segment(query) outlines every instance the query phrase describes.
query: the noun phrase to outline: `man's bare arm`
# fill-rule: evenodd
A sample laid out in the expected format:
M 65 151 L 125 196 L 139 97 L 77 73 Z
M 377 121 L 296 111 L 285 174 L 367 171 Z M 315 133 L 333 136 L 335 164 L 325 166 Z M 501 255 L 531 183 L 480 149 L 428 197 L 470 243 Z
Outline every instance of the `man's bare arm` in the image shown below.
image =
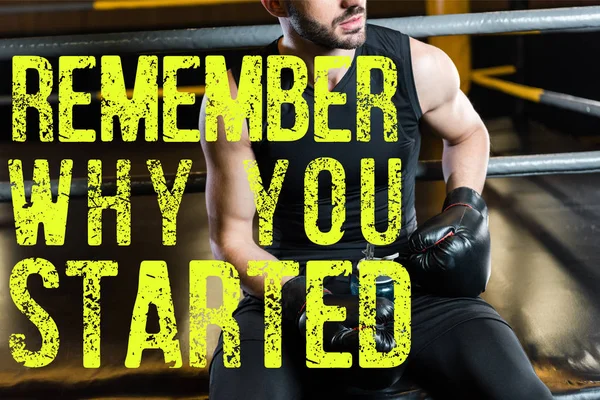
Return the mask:
M 463 186 L 467 186 L 481 193 L 484 187 L 489 157 L 489 134 L 483 122 L 464 93 L 460 89 L 460 79 L 455 66 L 452 61 L 444 52 L 439 49 L 411 38 L 411 48 L 414 78 L 423 114 L 423 122 L 444 140 L 444 149 L 442 163 L 447 187 L 447 191 Z
M 264 278 L 247 276 L 248 261 L 277 260 L 273 256 L 258 246 L 253 239 L 253 219 L 256 211 L 253 192 L 250 188 L 243 161 L 255 159 L 248 133 L 248 128 L 245 119 L 243 124 L 241 140 L 232 142 L 227 141 L 222 117 L 219 117 L 217 139 L 213 142 L 206 142 L 205 125 L 207 96 L 204 96 L 201 107 L 199 122 L 201 141 L 207 167 L 206 200 L 209 224 L 210 245 L 215 258 L 232 263 L 240 275 L 243 289 L 251 295 L 262 298 L 264 294 Z M 237 97 L 237 87 L 234 78 L 229 73 L 229 81 L 232 98 Z

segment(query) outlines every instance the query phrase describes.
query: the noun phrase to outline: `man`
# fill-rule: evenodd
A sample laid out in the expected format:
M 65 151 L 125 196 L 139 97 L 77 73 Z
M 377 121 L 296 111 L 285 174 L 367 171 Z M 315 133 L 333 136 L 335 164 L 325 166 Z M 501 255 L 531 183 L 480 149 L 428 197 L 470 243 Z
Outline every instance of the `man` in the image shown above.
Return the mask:
M 366 24 L 366 0 L 261 0 L 266 10 L 280 21 L 284 35 L 263 49 L 261 55 L 294 55 L 301 58 L 307 66 L 309 84 L 303 95 L 309 105 L 311 119 L 307 135 L 294 142 L 249 142 L 247 124 L 243 124 L 242 141 L 226 142 L 221 121 L 217 142 L 202 141 L 208 172 L 206 193 L 211 242 L 215 257 L 232 263 L 240 274 L 245 295 L 234 315 L 241 329 L 241 369 L 225 369 L 221 340 L 215 352 L 210 372 L 210 400 L 257 399 L 273 400 L 332 397 L 327 384 L 328 371 L 306 368 L 302 344 L 287 338 L 281 369 L 264 368 L 263 277 L 247 276 L 247 265 L 250 260 L 294 260 L 303 263 L 309 260 L 359 260 L 366 245 L 360 226 L 360 163 L 363 158 L 375 159 L 376 228 L 381 232 L 388 226 L 388 159 L 402 159 L 402 232 L 392 245 L 375 247 L 376 258 L 400 252 L 399 262 L 409 270 L 414 284 L 412 295 L 412 350 L 402 367 L 392 369 L 395 377 L 366 370 L 351 376 L 343 386 L 361 385 L 383 377 L 381 384 L 390 384 L 407 375 L 436 398 L 485 399 L 551 399 L 551 394 L 536 375 L 514 333 L 493 308 L 479 297 L 489 277 L 489 239 L 486 204 L 481 197 L 488 163 L 489 141 L 486 128 L 459 87 L 459 78 L 452 61 L 441 51 L 395 31 Z M 318 246 L 308 239 L 304 227 L 304 176 L 308 163 L 319 157 L 332 157 L 340 162 L 346 174 L 346 215 L 341 242 L 331 246 Z M 393 99 L 398 119 L 398 141 L 385 142 L 382 113 L 373 108 L 369 142 L 356 141 L 356 57 L 370 55 L 386 56 L 395 62 L 399 84 Z M 414 183 L 420 145 L 419 127 L 425 125 L 444 140 L 443 164 L 448 194 L 442 213 L 417 228 L 414 200 Z M 314 137 L 312 114 L 315 56 L 350 56 L 353 61 L 348 67 L 329 70 L 328 89 L 346 94 L 346 104 L 329 107 L 329 129 L 350 129 L 353 140 L 342 143 L 318 143 Z M 257 160 L 264 186 L 268 188 L 277 158 L 290 160 L 275 213 L 272 245 L 261 249 L 253 239 L 254 201 L 243 160 Z M 296 327 L 300 326 L 303 282 L 288 278 L 283 281 L 284 317 Z M 331 175 L 319 175 L 319 228 L 325 232 L 331 227 Z M 334 278 L 325 283 L 333 303 L 348 305 L 348 316 L 356 312 L 356 304 L 345 303 L 334 296 L 348 293 L 348 279 Z M 229 71 L 230 94 L 235 98 L 240 74 L 239 64 Z M 283 107 L 281 127 L 294 126 L 294 107 Z M 382 78 L 374 72 L 371 79 L 372 93 L 382 91 Z M 336 326 L 329 342 L 354 330 Z M 200 131 L 204 133 L 206 97 L 200 115 Z M 336 387 L 332 392 L 344 399 L 343 387 Z M 375 332 L 380 345 L 386 334 Z M 378 305 L 378 313 L 385 313 L 386 306 Z M 394 347 L 393 341 L 379 347 Z

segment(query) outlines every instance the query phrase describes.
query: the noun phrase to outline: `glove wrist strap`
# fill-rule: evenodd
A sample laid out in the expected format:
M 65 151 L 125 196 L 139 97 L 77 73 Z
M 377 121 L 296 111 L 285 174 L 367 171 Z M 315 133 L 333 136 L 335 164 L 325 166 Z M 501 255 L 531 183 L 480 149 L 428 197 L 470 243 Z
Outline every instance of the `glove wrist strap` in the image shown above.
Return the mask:
M 479 193 L 468 187 L 460 187 L 454 189 L 448 193 L 442 208 L 442 212 L 443 212 L 454 206 L 466 206 L 473 209 L 486 216 L 487 214 L 487 205 Z

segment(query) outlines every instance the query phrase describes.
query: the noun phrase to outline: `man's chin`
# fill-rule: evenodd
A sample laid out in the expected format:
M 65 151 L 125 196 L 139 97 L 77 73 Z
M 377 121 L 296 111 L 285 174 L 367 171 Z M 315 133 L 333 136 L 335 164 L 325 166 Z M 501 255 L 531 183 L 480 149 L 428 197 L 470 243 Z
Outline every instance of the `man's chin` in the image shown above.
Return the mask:
M 347 36 L 340 39 L 340 43 L 343 43 L 345 49 L 355 49 L 363 45 L 366 40 L 366 35 L 360 31 L 358 31 L 360 32 L 354 35 L 347 35 Z

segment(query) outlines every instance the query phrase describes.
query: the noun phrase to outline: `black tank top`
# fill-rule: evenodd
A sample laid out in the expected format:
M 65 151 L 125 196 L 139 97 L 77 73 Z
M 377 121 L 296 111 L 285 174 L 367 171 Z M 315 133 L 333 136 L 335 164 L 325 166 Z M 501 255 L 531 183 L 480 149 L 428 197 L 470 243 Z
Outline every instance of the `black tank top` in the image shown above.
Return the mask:
M 301 140 L 290 142 L 272 142 L 266 140 L 266 110 L 263 111 L 263 141 L 252 143 L 264 186 L 268 189 L 277 159 L 287 159 L 289 163 L 274 216 L 273 243 L 264 249 L 280 259 L 295 260 L 303 264 L 309 260 L 330 259 L 357 260 L 363 257 L 362 253 L 367 243 L 361 231 L 361 202 L 360 185 L 361 158 L 373 158 L 375 162 L 375 214 L 376 228 L 380 233 L 388 228 L 388 159 L 400 157 L 402 165 L 402 222 L 401 234 L 393 244 L 375 248 L 375 256 L 380 257 L 397 252 L 405 255 L 408 235 L 416 228 L 415 197 L 415 176 L 417 169 L 420 144 L 419 121 L 422 115 L 418 101 L 412 72 L 409 39 L 407 35 L 390 29 L 368 24 L 366 42 L 357 49 L 350 68 L 333 91 L 346 93 L 346 104 L 329 106 L 329 129 L 349 129 L 353 139 L 347 143 L 323 143 L 315 141 L 313 131 L 313 88 L 308 84 L 303 96 L 309 107 L 309 130 Z M 346 218 L 342 227 L 343 237 L 336 245 L 324 246 L 315 244 L 307 237 L 304 226 L 304 177 L 307 166 L 311 161 L 320 157 L 329 157 L 338 160 L 344 168 L 346 177 Z M 356 109 L 357 75 L 356 66 L 357 56 L 386 56 L 395 63 L 397 72 L 397 90 L 393 100 L 397 111 L 398 137 L 397 142 L 385 142 L 384 137 L 383 112 L 378 108 L 373 108 L 371 114 L 371 138 L 369 142 L 358 142 L 356 138 L 357 114 Z M 319 213 L 318 225 L 322 232 L 330 231 L 332 206 L 331 195 L 332 176 L 324 170 L 319 176 Z M 282 127 L 292 127 L 295 121 L 295 113 L 292 106 L 282 105 Z M 371 75 L 371 93 L 381 92 L 383 87 L 383 74 L 374 69 Z M 266 71 L 266 56 L 278 54 L 278 39 L 260 50 L 259 54 L 265 56 L 262 71 Z M 231 68 L 234 78 L 239 83 L 241 63 Z M 263 88 L 266 88 L 266 72 L 263 78 Z
M 365 44 L 358 49 L 351 67 L 333 91 L 346 92 L 346 105 L 329 107 L 329 127 L 349 129 L 352 133 L 352 141 L 348 143 L 315 143 L 312 127 L 313 95 L 311 86 L 306 89 L 304 96 L 309 106 L 310 127 L 307 133 L 301 140 L 293 142 L 253 142 L 253 148 L 265 187 L 270 184 L 276 160 L 287 159 L 289 164 L 275 213 L 273 244 L 264 248 L 279 259 L 299 261 L 303 274 L 306 260 L 359 260 L 366 245 L 360 226 L 360 159 L 375 158 L 376 190 L 376 224 L 378 231 L 386 231 L 388 222 L 387 202 L 388 180 L 388 158 L 400 158 L 402 163 L 402 230 L 394 244 L 375 248 L 375 257 L 381 257 L 398 252 L 401 256 L 397 260 L 402 264 L 407 251 L 407 239 L 417 226 L 415 210 L 415 179 L 421 142 L 419 123 L 422 113 L 419 105 L 412 73 L 409 37 L 397 31 L 373 25 L 367 25 L 367 38 Z M 346 218 L 343 227 L 344 235 L 339 243 L 329 246 L 315 245 L 307 238 L 304 227 L 304 175 L 307 165 L 317 157 L 333 157 L 344 166 L 346 177 Z M 383 137 L 383 118 L 380 110 L 373 107 L 371 119 L 371 142 L 356 142 L 356 56 L 375 55 L 388 57 L 395 62 L 398 75 L 397 92 L 393 99 L 396 106 L 398 125 L 398 142 L 384 142 Z M 411 304 L 412 314 L 412 336 L 415 340 L 413 351 L 418 352 L 435 338 L 460 323 L 477 318 L 491 318 L 506 324 L 493 307 L 480 298 L 449 298 L 430 295 L 413 287 Z M 320 212 L 318 224 L 322 231 L 328 231 L 331 224 L 331 177 L 324 171 L 319 177 Z M 326 280 L 327 288 L 336 293 L 349 293 L 348 277 L 331 277 Z M 284 109 L 282 127 L 292 126 L 295 118 L 293 109 Z M 277 40 L 260 50 L 259 54 L 266 56 L 278 53 Z M 382 89 L 381 74 L 372 73 L 372 90 L 374 94 Z M 240 64 L 232 68 L 235 79 L 239 82 Z M 263 110 L 263 137 L 266 137 L 266 110 Z M 267 76 L 263 78 L 264 89 Z

